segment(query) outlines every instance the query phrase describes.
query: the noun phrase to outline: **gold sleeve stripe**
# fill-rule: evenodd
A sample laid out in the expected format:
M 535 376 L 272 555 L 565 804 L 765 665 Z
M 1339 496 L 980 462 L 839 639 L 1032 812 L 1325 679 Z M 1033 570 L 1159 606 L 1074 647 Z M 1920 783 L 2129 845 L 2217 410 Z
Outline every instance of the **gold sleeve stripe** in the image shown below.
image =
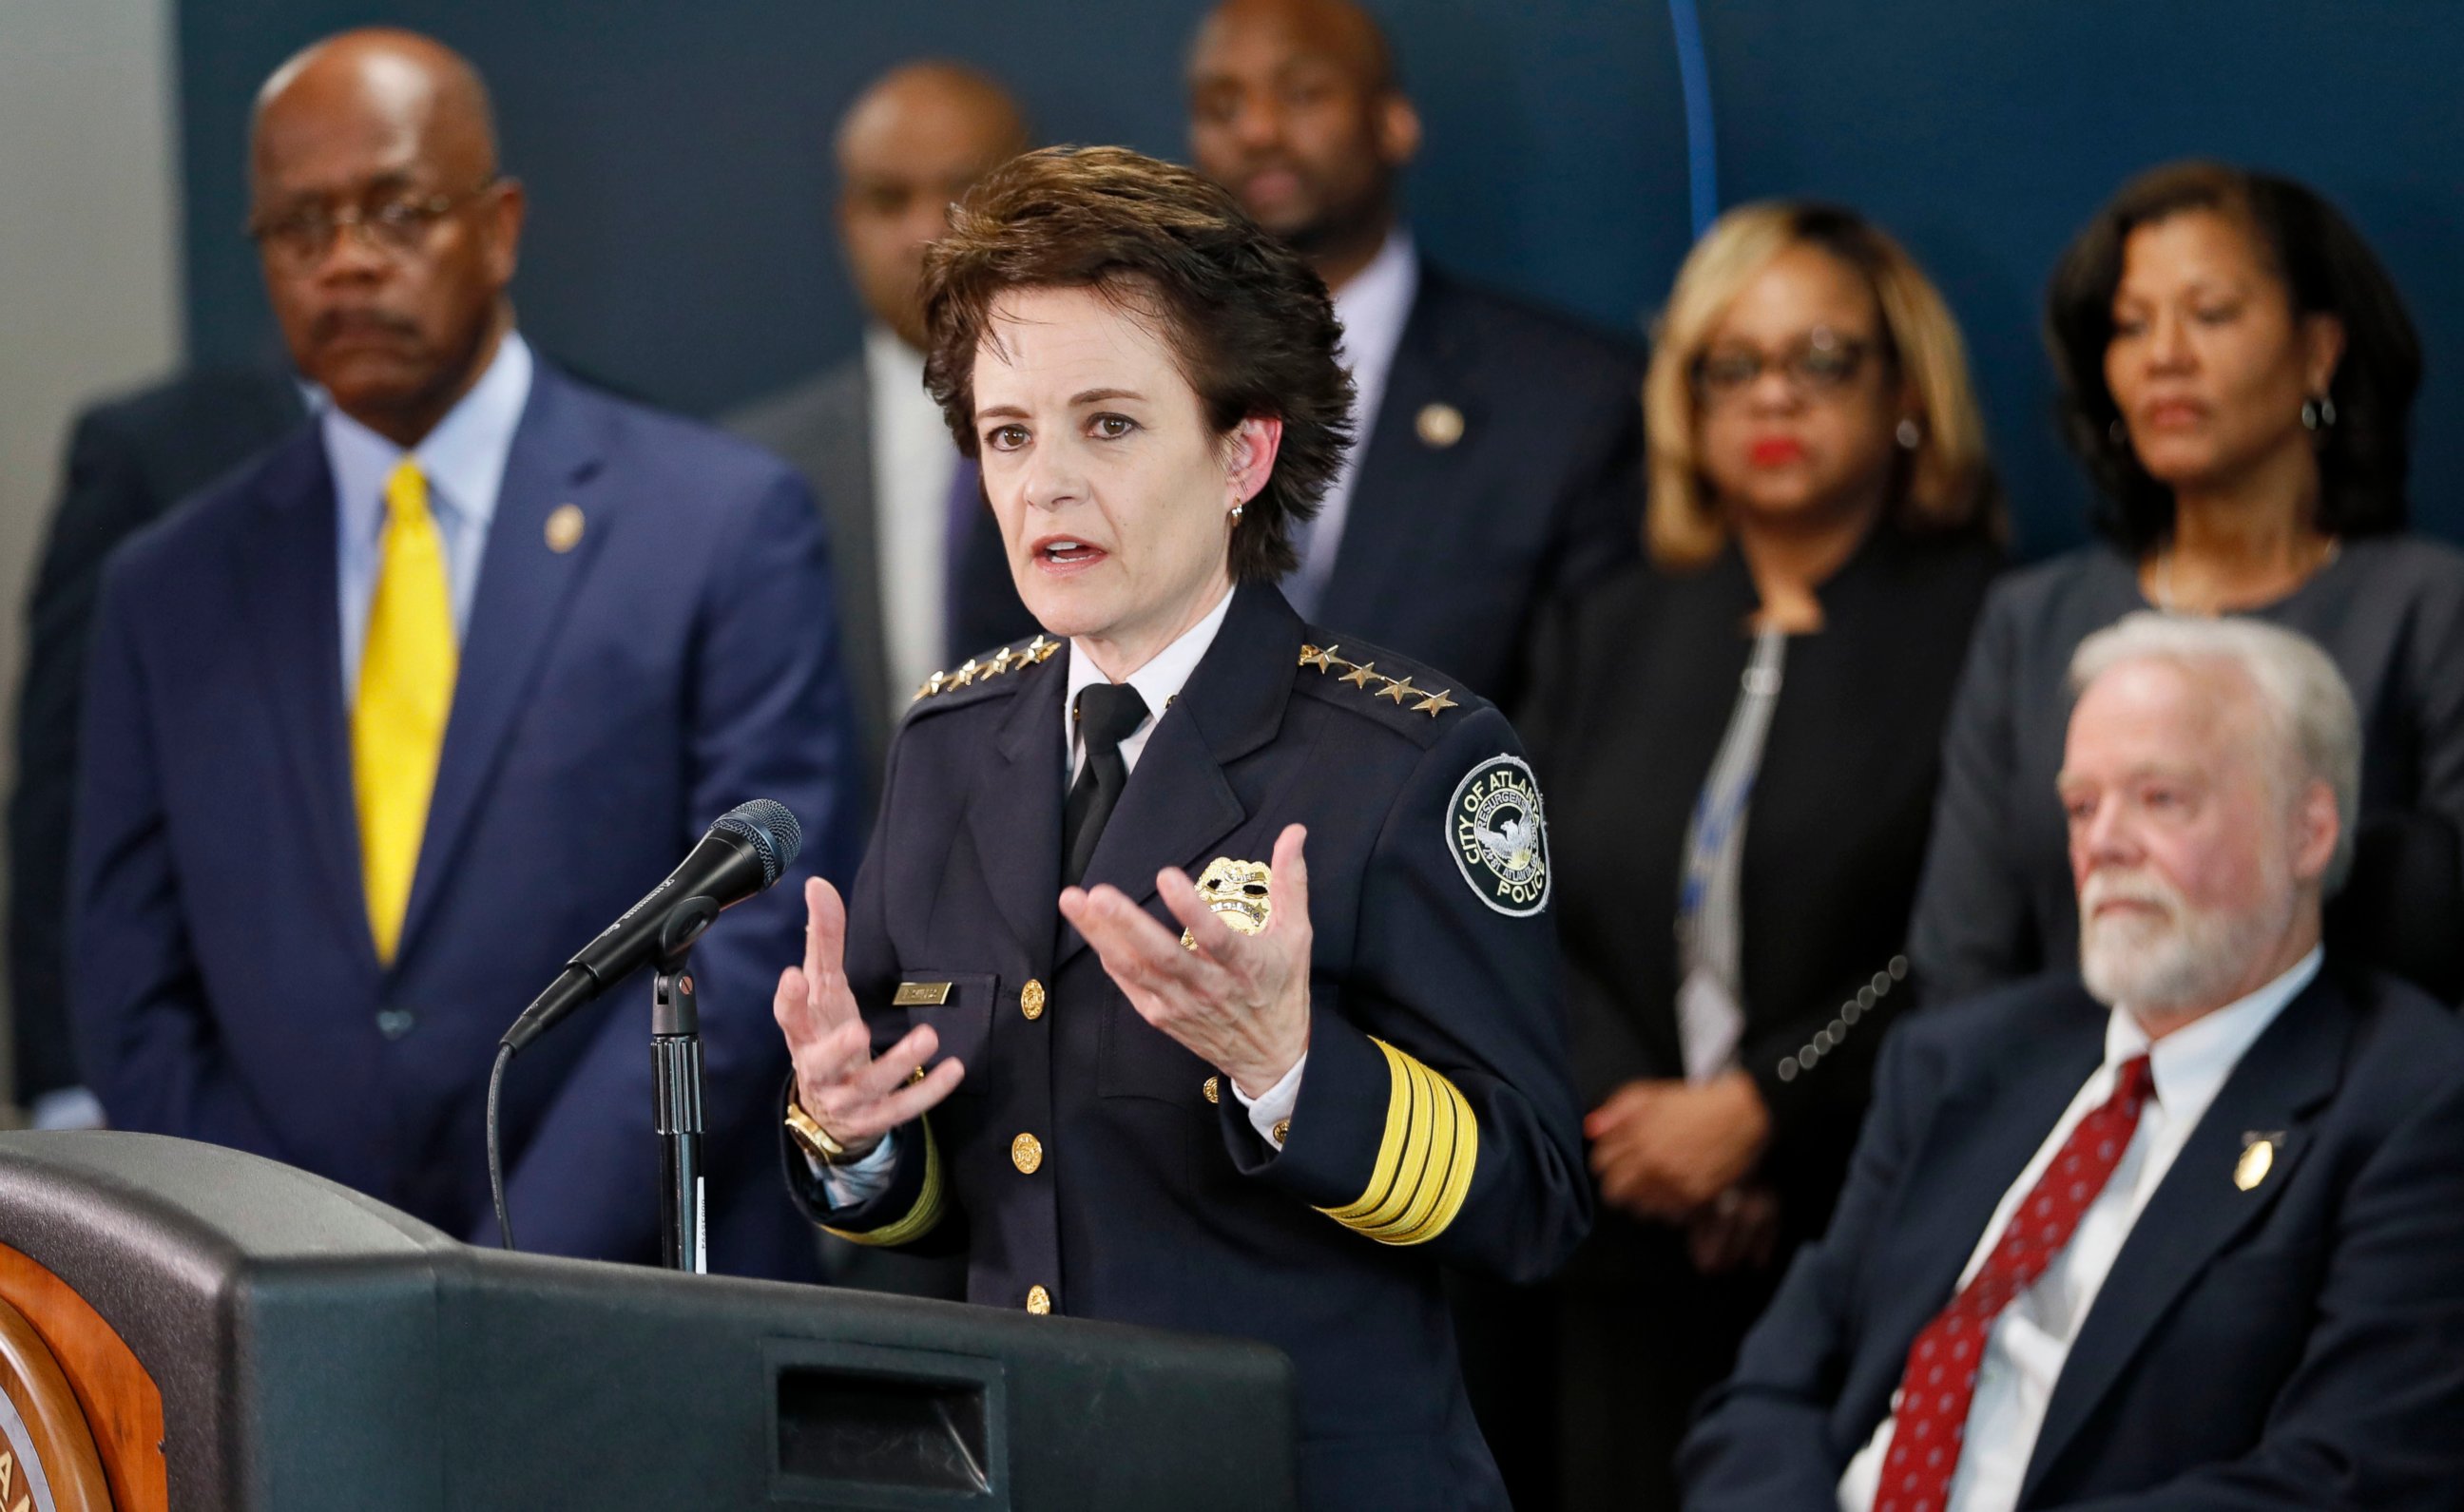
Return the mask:
M 1387 1123 L 1370 1179 L 1360 1198 L 1345 1206 L 1321 1210 L 1339 1222 L 1380 1242 L 1397 1246 L 1426 1242 L 1441 1234 L 1458 1216 L 1468 1194 L 1478 1155 L 1478 1125 L 1472 1107 L 1451 1081 L 1418 1060 L 1373 1037 L 1387 1062 L 1391 1084 Z
M 925 1142 L 925 1171 L 921 1189 L 914 1204 L 904 1216 L 890 1224 L 869 1231 L 855 1231 L 825 1226 L 826 1232 L 853 1243 L 870 1246 L 894 1246 L 908 1243 L 929 1232 L 944 1216 L 945 1194 L 942 1162 L 928 1120 L 918 1119 Z

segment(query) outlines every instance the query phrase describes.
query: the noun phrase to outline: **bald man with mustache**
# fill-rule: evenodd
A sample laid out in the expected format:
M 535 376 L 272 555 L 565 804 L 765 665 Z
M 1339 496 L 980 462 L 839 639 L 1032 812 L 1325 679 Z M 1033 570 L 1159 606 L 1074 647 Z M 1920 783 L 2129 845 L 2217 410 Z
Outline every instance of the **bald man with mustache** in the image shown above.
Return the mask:
M 579 946 L 657 883 L 715 817 L 756 796 L 781 800 L 803 821 L 806 869 L 847 877 L 861 803 L 822 531 L 806 490 L 780 461 L 738 441 L 589 388 L 537 356 L 518 331 L 511 292 L 527 208 L 522 186 L 500 171 L 487 89 L 466 59 L 414 33 L 365 29 L 319 42 L 276 69 L 258 96 L 251 145 L 252 233 L 292 360 L 332 401 L 316 422 L 127 544 L 106 567 L 88 671 L 72 887 L 71 999 L 81 1067 L 114 1126 L 227 1144 L 319 1172 L 474 1242 L 495 1242 L 482 1143 L 484 1093 L 497 1035 Z M 524 1248 L 621 1261 L 657 1260 L 657 1184 L 644 981 L 621 985 L 528 1051 L 508 1076 L 502 1118 L 512 1213 Z M 766 1172 L 767 1104 L 785 1063 L 765 1019 L 767 964 L 800 938 L 785 889 L 728 912 L 695 949 L 707 1072 L 712 1268 L 754 1275 L 809 1276 L 812 1251 Z

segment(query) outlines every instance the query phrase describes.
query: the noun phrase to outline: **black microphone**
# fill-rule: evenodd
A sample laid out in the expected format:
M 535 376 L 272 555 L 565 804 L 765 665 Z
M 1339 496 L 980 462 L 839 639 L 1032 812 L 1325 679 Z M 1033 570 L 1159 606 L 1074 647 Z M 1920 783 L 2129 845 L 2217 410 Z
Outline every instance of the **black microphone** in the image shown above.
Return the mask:
M 506 1052 L 517 1052 L 561 1019 L 645 964 L 682 954 L 725 909 L 751 898 L 775 884 L 801 849 L 801 828 L 791 811 L 774 800 L 758 798 L 719 818 L 685 859 L 662 883 L 572 957 L 562 975 L 532 1002 L 499 1041 Z

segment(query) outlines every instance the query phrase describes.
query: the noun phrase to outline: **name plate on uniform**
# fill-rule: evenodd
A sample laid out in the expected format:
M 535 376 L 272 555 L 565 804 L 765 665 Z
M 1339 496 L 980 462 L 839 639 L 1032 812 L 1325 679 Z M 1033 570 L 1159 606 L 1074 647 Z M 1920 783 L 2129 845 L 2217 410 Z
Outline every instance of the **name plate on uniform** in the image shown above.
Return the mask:
M 902 982 L 897 988 L 892 1000 L 893 1006 L 904 1007 L 943 1005 L 947 1003 L 952 986 L 948 981 L 933 982 Z

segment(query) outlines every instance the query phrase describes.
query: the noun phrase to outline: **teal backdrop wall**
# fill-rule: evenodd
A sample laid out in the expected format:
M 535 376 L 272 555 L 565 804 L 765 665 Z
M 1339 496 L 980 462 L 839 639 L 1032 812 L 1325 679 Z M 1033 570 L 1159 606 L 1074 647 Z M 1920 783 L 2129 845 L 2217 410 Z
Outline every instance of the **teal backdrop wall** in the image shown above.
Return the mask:
M 2343 204 L 2388 261 L 2426 334 L 2431 375 L 2415 416 L 2414 517 L 2427 529 L 2464 538 L 2464 8 L 2447 0 L 1701 0 L 1723 204 L 1779 193 L 1822 196 L 1862 208 L 1903 237 L 1940 281 L 1967 330 L 2025 552 L 2035 556 L 2081 538 L 2084 487 L 2057 445 L 2036 322 L 2041 285 L 2062 243 L 2131 170 L 2187 153 L 2219 156 L 2302 176 Z M 552 354 L 624 389 L 693 413 L 715 413 L 850 351 L 858 318 L 830 233 L 828 136 L 837 114 L 862 82 L 896 61 L 928 54 L 974 61 L 1011 83 L 1047 141 L 1115 142 L 1167 156 L 1181 154 L 1180 55 L 1202 6 L 1175 0 L 859 5 L 838 0 L 404 0 L 384 9 L 329 0 L 187 0 L 179 18 L 188 330 L 195 361 L 239 361 L 272 349 L 252 251 L 241 237 L 247 113 L 255 85 L 287 53 L 327 32 L 378 19 L 431 32 L 472 55 L 496 90 L 508 166 L 529 185 L 534 213 L 517 295 L 526 330 Z M 1687 145 L 1672 17 L 1661 0 L 1381 0 L 1385 19 L 1430 129 L 1409 201 L 1425 250 L 1476 276 L 1631 331 L 1642 329 L 1689 241 Z

